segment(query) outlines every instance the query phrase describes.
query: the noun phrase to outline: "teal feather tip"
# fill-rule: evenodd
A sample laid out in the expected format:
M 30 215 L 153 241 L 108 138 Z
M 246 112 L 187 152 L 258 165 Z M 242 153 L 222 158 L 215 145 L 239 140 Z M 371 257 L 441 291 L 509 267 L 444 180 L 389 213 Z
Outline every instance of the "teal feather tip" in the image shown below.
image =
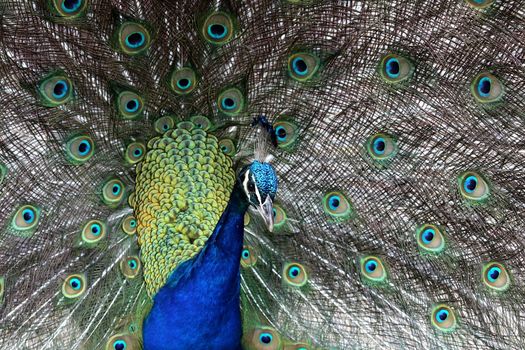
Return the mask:
M 223 45 L 229 42 L 233 38 L 235 31 L 235 27 L 233 18 L 229 14 L 222 12 L 216 12 L 209 15 L 205 20 L 202 26 L 201 32 L 206 41 L 214 45 Z
M 43 105 L 49 107 L 54 107 L 59 106 L 68 102 L 72 99 L 73 95 L 73 85 L 70 79 L 62 73 L 58 72 L 50 75 L 41 81 L 38 86 L 38 91 Z
M 49 3 L 51 3 L 53 12 L 54 12 L 59 16 L 66 19 L 71 19 L 76 18 L 83 15 L 85 12 L 88 4 L 88 0 L 53 0 Z
M 117 179 L 110 179 L 104 183 L 102 187 L 102 191 L 101 195 L 103 203 L 111 207 L 118 206 L 122 201 L 124 197 L 126 189 L 124 184 L 121 180 Z
M 117 109 L 120 115 L 124 119 L 135 119 L 139 117 L 142 113 L 145 107 L 144 100 L 138 93 L 131 91 L 127 90 L 119 93 L 116 100 Z
M 324 195 L 322 200 L 323 208 L 324 212 L 330 216 L 333 219 L 337 221 L 343 221 L 354 217 L 355 214 L 351 203 L 343 193 L 339 191 L 330 191 Z
M 190 93 L 196 88 L 197 84 L 197 76 L 194 70 L 188 67 L 183 67 L 173 71 L 170 78 L 170 86 L 172 90 L 176 93 L 180 95 L 185 95 Z
M 249 245 L 245 245 L 241 253 L 241 266 L 244 268 L 252 267 L 256 265 L 257 259 L 257 252 L 254 247 L 253 247 Z
M 81 274 L 71 274 L 65 279 L 62 285 L 62 295 L 68 299 L 77 299 L 82 296 L 85 292 L 87 287 L 85 275 Z
M 298 126 L 294 123 L 285 119 L 286 120 L 280 120 L 275 122 L 273 126 L 275 133 L 278 147 L 288 151 L 293 150 L 298 140 L 299 133 L 298 130 Z
M 172 116 L 165 116 L 158 118 L 154 123 L 154 128 L 156 132 L 162 134 L 172 129 L 175 125 L 175 123 Z
M 305 82 L 311 80 L 315 75 L 318 71 L 320 67 L 320 61 L 319 57 L 309 53 L 303 52 L 299 52 L 293 54 L 289 56 L 288 61 L 288 73 L 290 77 L 297 81 L 301 82 Z
M 288 219 L 285 210 L 278 204 L 274 204 L 273 207 L 273 213 L 274 227 L 277 231 L 278 230 L 282 228 L 286 225 Z
M 146 151 L 146 146 L 144 143 L 140 142 L 132 142 L 127 146 L 125 154 L 125 159 L 128 164 L 135 164 L 141 161 L 145 155 Z
M 460 194 L 465 199 L 473 203 L 483 203 L 487 201 L 491 194 L 491 190 L 488 181 L 479 173 L 472 171 L 467 171 L 460 174 L 457 180 Z
M 88 244 L 95 244 L 99 242 L 105 238 L 107 233 L 107 228 L 105 223 L 99 220 L 89 220 L 83 227 L 81 233 L 81 237 L 82 241 Z
M 217 103 L 219 111 L 229 116 L 237 116 L 243 111 L 245 102 L 243 94 L 239 89 L 235 88 L 229 88 L 220 93 L 217 100 Z
M 486 287 L 493 291 L 499 292 L 503 292 L 509 289 L 511 285 L 511 278 L 509 273 L 504 265 L 500 263 L 496 262 L 491 262 L 484 265 L 482 269 L 482 281 Z
M 308 281 L 309 276 L 305 268 L 302 264 L 295 262 L 291 263 L 288 263 L 284 266 L 282 274 L 285 284 L 295 287 L 301 287 L 305 286 Z
M 438 330 L 446 333 L 453 332 L 457 327 L 457 317 L 455 311 L 450 307 L 444 304 L 436 305 L 432 310 L 430 317 L 431 317 L 431 324 Z
M 127 333 L 122 333 L 111 336 L 106 343 L 105 350 L 139 350 L 143 348 L 141 345 L 140 341 L 136 335 L 131 333 L 125 332 Z
M 141 264 L 140 260 L 138 256 L 127 256 L 120 261 L 120 268 L 121 272 L 126 278 L 131 279 L 132 279 L 138 276 L 141 270 Z
M 91 137 L 85 135 L 82 135 L 71 138 L 66 144 L 66 154 L 69 161 L 73 164 L 82 164 L 86 162 L 94 155 L 95 149 L 95 144 Z
M 121 51 L 126 54 L 132 56 L 144 53 L 148 49 L 151 44 L 152 39 L 149 31 L 145 25 L 141 23 L 135 22 L 123 22 L 119 27 L 116 34 L 117 38 L 118 46 Z
M 138 223 L 136 219 L 133 215 L 128 215 L 122 220 L 121 227 L 122 229 L 126 234 L 131 236 L 135 234 L 137 229 Z
M 380 163 L 383 163 L 391 159 L 396 155 L 398 151 L 397 140 L 394 136 L 384 133 L 378 133 L 373 135 L 367 140 L 366 144 L 366 148 L 368 153 L 373 160 Z
M 443 233 L 443 229 L 435 225 L 431 224 L 426 224 L 419 226 L 416 230 L 416 238 L 419 248 L 422 253 L 429 253 L 438 254 L 442 252 L 445 248 L 445 239 Z
M 408 81 L 411 79 L 414 72 L 414 66 L 412 62 L 408 59 L 402 56 L 395 54 L 391 53 L 383 57 L 380 64 L 379 69 L 380 74 L 384 81 L 391 84 L 397 84 Z
M 472 82 L 470 88 L 472 94 L 476 101 L 482 104 L 486 104 L 495 103 L 499 101 L 503 98 L 505 89 L 503 83 L 494 75 L 488 72 L 483 72 L 476 76 Z
M 16 231 L 23 232 L 29 231 L 33 229 L 37 226 L 40 219 L 40 209 L 32 205 L 22 205 L 16 212 L 13 216 L 11 223 L 11 227 Z
M 275 329 L 268 327 L 261 327 L 246 331 L 243 336 L 243 343 L 244 347 L 248 350 L 278 350 L 282 348 L 282 341 L 281 336 Z
M 360 269 L 361 275 L 364 279 L 364 282 L 377 283 L 382 283 L 386 281 L 387 277 L 387 271 L 383 260 L 376 256 L 369 255 L 361 258 L 360 261 Z
M 219 147 L 222 152 L 229 156 L 234 156 L 236 153 L 236 147 L 234 141 L 230 139 L 226 138 L 225 139 L 221 139 L 219 142 Z
M 207 131 L 213 128 L 213 124 L 211 120 L 205 116 L 201 115 L 195 115 L 190 118 L 190 120 L 196 127 L 205 131 Z

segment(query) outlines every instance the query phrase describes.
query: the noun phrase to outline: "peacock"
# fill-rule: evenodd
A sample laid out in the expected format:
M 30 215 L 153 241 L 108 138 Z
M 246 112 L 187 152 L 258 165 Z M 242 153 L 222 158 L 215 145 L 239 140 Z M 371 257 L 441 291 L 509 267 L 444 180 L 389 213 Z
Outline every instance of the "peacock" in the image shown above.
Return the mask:
M 447 349 L 523 349 L 525 345 L 525 169 L 525 2 L 518 0 L 416 0 L 412 1 L 308 0 L 177 0 L 1 0 L 0 17 L 0 349 L 194 350 Z

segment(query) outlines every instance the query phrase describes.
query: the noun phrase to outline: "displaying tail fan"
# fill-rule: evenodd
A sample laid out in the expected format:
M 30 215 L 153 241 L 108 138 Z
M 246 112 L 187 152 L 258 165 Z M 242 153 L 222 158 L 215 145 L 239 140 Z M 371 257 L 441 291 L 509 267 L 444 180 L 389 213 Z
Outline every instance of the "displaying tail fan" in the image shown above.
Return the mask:
M 234 348 L 253 349 L 520 349 L 525 339 L 524 277 L 525 161 L 523 134 L 525 127 L 525 3 L 519 0 L 395 1 L 231 1 L 3 0 L 0 7 L 0 349 L 185 349 Z

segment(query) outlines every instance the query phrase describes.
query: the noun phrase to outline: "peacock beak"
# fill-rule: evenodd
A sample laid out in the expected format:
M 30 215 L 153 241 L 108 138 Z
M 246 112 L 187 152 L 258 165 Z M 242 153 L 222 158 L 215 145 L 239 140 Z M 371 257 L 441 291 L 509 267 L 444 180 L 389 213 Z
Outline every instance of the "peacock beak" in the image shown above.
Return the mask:
M 269 232 L 273 232 L 274 219 L 273 212 L 273 204 L 271 199 L 269 195 L 268 196 L 267 194 L 265 202 L 257 206 L 257 209 L 260 214 L 264 220 Z

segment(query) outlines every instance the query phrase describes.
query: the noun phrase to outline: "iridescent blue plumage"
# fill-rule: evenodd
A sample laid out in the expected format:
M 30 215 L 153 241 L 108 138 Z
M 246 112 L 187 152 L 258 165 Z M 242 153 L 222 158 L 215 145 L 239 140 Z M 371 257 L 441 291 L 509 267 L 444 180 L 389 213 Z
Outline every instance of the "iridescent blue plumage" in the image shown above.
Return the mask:
M 175 269 L 165 286 L 160 289 L 154 298 L 153 307 L 145 321 L 143 335 L 145 349 L 194 349 L 241 349 L 241 339 L 242 335 L 240 305 L 240 261 L 243 248 L 244 216 L 249 204 L 259 207 L 262 203 L 253 202 L 250 198 L 255 198 L 247 187 L 243 187 L 243 175 L 249 170 L 253 175 L 253 184 L 260 193 L 263 203 L 269 196 L 274 197 L 277 189 L 277 179 L 273 169 L 269 164 L 256 161 L 241 172 L 227 206 L 213 232 L 203 249 L 195 258 L 185 262 Z

